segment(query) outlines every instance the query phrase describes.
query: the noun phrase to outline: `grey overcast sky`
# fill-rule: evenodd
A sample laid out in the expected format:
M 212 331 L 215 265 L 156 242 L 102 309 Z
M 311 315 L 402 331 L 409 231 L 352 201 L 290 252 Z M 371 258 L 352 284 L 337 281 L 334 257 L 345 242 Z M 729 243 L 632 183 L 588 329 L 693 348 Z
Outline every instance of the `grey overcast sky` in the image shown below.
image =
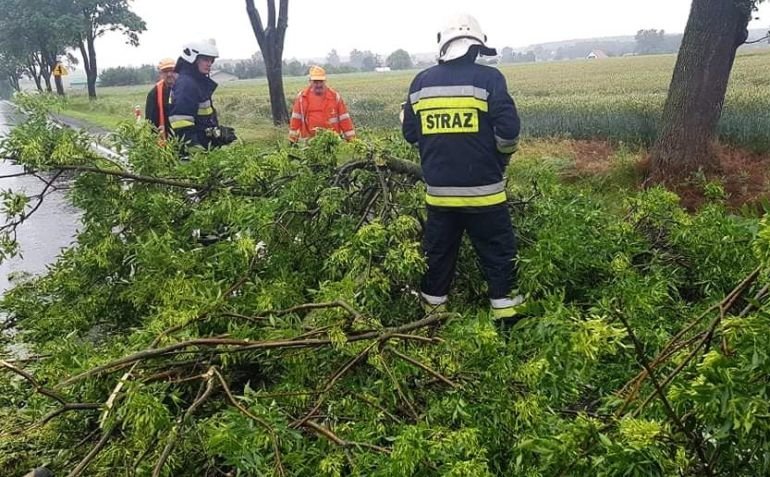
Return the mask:
M 355 48 L 385 55 L 401 47 L 412 53 L 426 53 L 435 50 L 436 34 L 451 14 L 468 13 L 475 15 L 488 36 L 490 46 L 501 48 L 505 46 L 517 47 L 543 42 L 605 36 L 630 35 L 643 28 L 663 29 L 672 33 L 684 31 L 691 0 L 374 0 L 291 0 L 284 58 L 324 58 L 333 47 L 343 57 Z M 184 42 L 212 38 L 216 40 L 222 57 L 230 59 L 246 58 L 258 50 L 242 0 L 133 0 L 133 9 L 147 21 L 148 30 L 141 37 L 141 45 L 137 49 L 126 45 L 121 37 L 112 33 L 99 40 L 97 47 L 100 68 L 126 65 L 155 64 L 159 58 L 166 56 L 177 57 Z M 770 23 L 770 6 L 764 5 L 758 13 L 760 20 L 752 22 L 751 28 L 766 28 Z M 264 16 L 266 1 L 256 0 L 256 5 Z

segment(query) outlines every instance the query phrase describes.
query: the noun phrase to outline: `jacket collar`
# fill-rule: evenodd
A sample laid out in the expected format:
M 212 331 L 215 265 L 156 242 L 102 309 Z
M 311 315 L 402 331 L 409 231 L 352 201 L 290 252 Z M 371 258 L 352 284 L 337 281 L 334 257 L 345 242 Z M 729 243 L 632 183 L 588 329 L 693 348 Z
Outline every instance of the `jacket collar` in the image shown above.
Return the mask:
M 324 98 L 332 98 L 336 97 L 336 91 L 331 88 L 327 85 L 326 90 L 324 96 Z M 313 94 L 311 88 L 312 90 L 312 86 L 308 86 L 301 92 L 302 96 L 306 98 Z

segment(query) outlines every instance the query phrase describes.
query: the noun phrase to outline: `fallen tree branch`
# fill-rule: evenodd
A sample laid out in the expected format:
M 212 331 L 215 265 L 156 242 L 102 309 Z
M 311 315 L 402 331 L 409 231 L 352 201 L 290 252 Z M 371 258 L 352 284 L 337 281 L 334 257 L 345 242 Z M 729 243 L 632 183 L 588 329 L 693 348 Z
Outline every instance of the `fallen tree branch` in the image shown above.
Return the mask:
M 181 429 L 186 423 L 192 415 L 210 396 L 214 389 L 214 370 L 213 367 L 204 375 L 206 387 L 203 391 L 178 420 L 171 432 L 166 445 L 157 463 L 153 470 L 152 477 L 160 477 L 163 468 L 175 446 Z
M 35 389 L 35 391 L 58 402 L 63 405 L 67 405 L 68 401 L 61 395 L 43 386 L 30 374 L 5 361 L 0 360 L 0 366 L 5 368 L 20 376 L 29 382 Z
M 188 322 L 169 328 L 158 335 L 153 341 L 150 346 L 151 349 L 155 349 L 163 338 L 174 332 L 178 331 L 195 322 L 203 320 L 208 317 L 211 312 L 219 307 L 247 282 L 256 266 L 257 261 L 257 257 L 254 257 L 249 266 L 249 270 L 223 293 L 220 295 L 221 299 L 216 302 L 194 319 Z M 113 390 L 106 403 L 106 409 L 102 416 L 101 421 L 103 426 L 110 412 L 114 406 L 120 392 L 127 382 L 131 379 L 139 361 L 135 361 L 128 372 L 123 375 Z
M 56 417 L 62 414 L 72 411 L 101 409 L 102 404 L 96 403 L 68 403 L 46 415 L 41 421 L 33 426 L 33 428 L 42 427 Z
M 54 182 L 59 178 L 62 173 L 60 170 L 48 181 L 38 178 L 46 184 L 40 193 L 31 197 L 37 198 L 37 202 L 31 210 L 27 212 L 23 212 L 19 217 L 19 219 L 6 224 L 0 227 L 0 232 L 4 231 L 7 229 L 15 230 L 35 213 L 43 204 L 47 194 L 53 187 Z
M 99 168 L 97 167 L 73 165 L 61 165 L 55 167 L 63 171 L 71 171 L 102 174 L 144 183 L 171 186 L 169 187 L 200 190 L 205 188 L 206 186 L 194 183 L 182 181 L 149 176 L 143 176 L 123 171 Z
M 279 317 L 298 312 L 332 308 L 342 308 L 355 318 L 360 318 L 362 315 L 344 300 L 335 300 L 337 301 L 322 303 L 314 303 L 298 305 L 287 309 L 262 312 L 257 316 L 251 317 L 255 319 L 266 319 L 270 316 L 274 316 Z
M 459 388 L 460 386 L 434 370 L 425 364 L 420 362 L 413 358 L 401 353 L 395 349 L 391 347 L 384 348 L 389 352 L 393 354 L 403 360 L 421 369 L 430 375 L 451 387 L 455 389 Z
M 115 429 L 113 426 L 110 430 L 103 432 L 102 437 L 86 456 L 81 461 L 66 477 L 79 477 L 96 457 L 106 445 Z
M 381 164 L 370 158 L 363 160 L 352 161 L 342 165 L 338 168 L 332 186 L 338 186 L 341 182 L 343 176 L 354 170 L 366 168 L 372 166 L 379 168 L 386 168 L 394 172 L 406 175 L 414 180 L 419 181 L 423 180 L 423 174 L 420 164 L 406 160 L 390 156 L 381 157 L 385 161 Z
M 622 406 L 616 411 L 615 415 L 619 418 L 624 415 L 627 409 L 637 397 L 647 377 L 647 371 L 642 369 L 636 377 L 624 385 L 624 387 L 617 393 L 621 395 L 627 392 L 627 395 Z M 687 340 L 668 350 L 665 354 L 661 354 L 653 361 L 649 363 L 650 368 L 656 369 L 682 350 L 688 347 L 703 338 L 704 333 L 693 336 Z
M 385 178 L 382 173 L 381 169 L 379 167 L 377 170 L 377 174 L 381 189 L 382 189 L 383 204 L 380 216 L 381 220 L 385 220 L 389 211 L 390 207 L 390 199 L 391 191 Z
M 754 297 L 753 302 L 758 302 L 763 299 L 767 297 L 768 291 L 770 291 L 770 285 L 766 285 L 758 291 Z M 754 307 L 754 303 L 750 303 L 740 312 L 739 317 L 744 317 L 748 315 Z
M 400 384 L 391 370 L 384 358 L 382 360 L 382 365 L 386 373 L 393 384 L 395 388 L 397 393 L 402 401 L 406 404 L 412 417 L 415 421 L 419 421 L 419 415 L 411 401 L 407 397 L 403 391 Z
M 264 428 L 270 435 L 273 444 L 276 462 L 276 471 L 280 477 L 285 475 L 285 470 L 282 463 L 279 441 L 274 429 L 267 421 L 255 415 L 239 404 L 233 395 L 228 385 L 221 374 L 216 368 L 212 368 L 215 374 L 223 388 L 228 399 L 233 406 L 238 409 L 241 413 L 254 421 Z
M 57 388 L 67 387 L 89 377 L 96 375 L 120 366 L 124 366 L 142 360 L 160 356 L 180 350 L 184 350 L 193 347 L 215 347 L 226 346 L 234 348 L 225 351 L 231 352 L 236 350 L 242 352 L 275 349 L 309 348 L 333 346 L 334 342 L 330 339 L 282 340 L 257 341 L 215 338 L 200 338 L 173 344 L 160 348 L 147 349 L 96 367 L 68 379 L 58 384 Z M 437 313 L 425 318 L 399 327 L 387 328 L 380 332 L 376 331 L 347 336 L 346 341 L 351 342 L 374 340 L 382 342 L 393 338 L 395 334 L 403 335 L 407 332 L 433 325 L 455 315 L 451 313 Z
M 359 362 L 368 355 L 372 348 L 378 344 L 378 342 L 373 342 L 361 352 L 351 359 L 335 373 L 331 377 L 321 393 L 314 407 L 302 418 L 292 423 L 289 427 L 296 428 L 301 427 L 308 420 L 319 410 L 325 400 L 327 394 L 333 387 L 335 383 Z
M 302 427 L 305 427 L 313 431 L 342 448 L 349 448 L 353 447 L 370 449 L 385 454 L 390 454 L 392 450 L 371 444 L 344 440 L 335 434 L 329 429 L 311 420 L 309 420 L 303 423 Z
M 193 190 L 197 191 L 196 195 L 201 196 L 206 194 L 214 190 L 228 190 L 235 195 L 253 197 L 259 197 L 262 195 L 251 191 L 234 187 L 226 183 L 203 184 L 184 181 L 178 179 L 139 175 L 121 170 L 107 169 L 92 166 L 78 165 L 59 165 L 55 168 L 60 171 L 68 171 L 88 173 L 101 174 L 139 183 L 167 186 L 180 189 Z
M 617 315 L 626 328 L 628 335 L 634 344 L 637 360 L 644 368 L 655 389 L 655 393 L 663 405 L 666 414 L 683 435 L 687 437 L 690 444 L 697 455 L 701 463 L 702 469 L 706 476 L 713 476 L 705 450 L 702 445 L 702 440 L 692 431 L 688 429 L 674 410 L 667 397 L 661 385 L 658 381 L 644 354 L 644 347 L 635 334 L 628 320 L 619 310 Z
M 36 175 L 33 171 L 30 171 L 26 172 L 14 173 L 10 174 L 0 175 L 0 180 L 5 179 L 21 177 L 32 175 Z M 4 158 L 4 160 L 9 160 L 6 158 Z
M 360 161 L 351 161 L 339 167 L 336 172 L 334 180 L 331 185 L 332 187 L 336 187 L 340 185 L 344 176 L 350 172 L 354 170 L 364 168 L 371 164 L 371 162 L 362 160 Z
M 252 278 L 253 274 L 256 269 L 259 259 L 256 255 L 250 262 L 247 272 L 242 276 L 226 290 L 218 296 L 220 298 L 205 309 L 194 318 L 186 322 L 167 329 L 157 336 L 153 343 L 152 348 L 156 347 L 163 338 L 184 328 L 191 325 L 205 320 L 211 317 L 212 313 L 225 303 Z
M 396 423 L 401 424 L 404 422 L 399 418 L 393 414 L 384 407 L 377 403 L 373 401 L 368 397 L 364 395 L 360 394 L 353 395 L 362 402 L 379 411 Z
M 423 173 L 420 164 L 390 156 L 385 158 L 386 167 L 395 172 L 407 175 L 416 180 L 423 180 Z
M 651 369 L 657 368 L 665 363 L 679 351 L 691 343 L 692 339 L 679 343 L 682 338 L 712 312 L 719 311 L 719 316 L 707 327 L 708 333 L 699 343 L 695 350 L 678 366 L 677 370 L 662 383 L 665 388 L 679 372 L 697 355 L 698 351 L 709 339 L 708 334 L 713 333 L 725 314 L 748 289 L 759 276 L 762 268 L 757 268 L 748 276 L 720 302 L 713 305 L 677 333 L 649 364 Z M 641 385 L 648 375 L 647 371 L 643 370 L 620 390 L 632 389 L 631 394 L 627 397 L 622 410 L 626 410 L 627 404 L 634 400 Z M 649 397 L 644 403 L 650 402 Z

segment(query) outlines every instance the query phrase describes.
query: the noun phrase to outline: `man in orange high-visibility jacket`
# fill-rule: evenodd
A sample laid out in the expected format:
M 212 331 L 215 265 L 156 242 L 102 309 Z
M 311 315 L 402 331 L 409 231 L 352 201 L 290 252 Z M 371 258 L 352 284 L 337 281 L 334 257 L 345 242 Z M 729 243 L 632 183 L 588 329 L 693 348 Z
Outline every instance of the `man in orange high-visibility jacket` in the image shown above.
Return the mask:
M 149 121 L 157 128 L 164 139 L 168 137 L 169 124 L 168 117 L 170 90 L 173 86 L 177 76 L 174 70 L 176 62 L 174 59 L 167 58 L 160 61 L 158 67 L 160 74 L 159 80 L 147 95 L 145 110 L 145 118 Z
M 301 139 L 306 139 L 314 136 L 317 129 L 327 129 L 335 131 L 348 141 L 356 137 L 355 129 L 346 106 L 339 93 L 327 86 L 325 69 L 313 65 L 310 69 L 310 85 L 298 94 L 294 104 L 290 123 L 289 140 L 294 143 Z

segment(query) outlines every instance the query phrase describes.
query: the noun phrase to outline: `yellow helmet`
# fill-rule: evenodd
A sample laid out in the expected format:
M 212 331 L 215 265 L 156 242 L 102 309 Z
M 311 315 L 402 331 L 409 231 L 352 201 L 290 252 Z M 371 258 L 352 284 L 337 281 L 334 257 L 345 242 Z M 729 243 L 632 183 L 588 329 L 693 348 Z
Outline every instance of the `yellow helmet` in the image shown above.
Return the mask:
M 174 69 L 176 62 L 177 61 L 171 58 L 165 58 L 159 61 L 158 68 L 161 72 L 162 71 L 169 69 Z
M 326 73 L 324 69 L 319 66 L 315 65 L 310 67 L 309 72 L 309 76 L 311 81 L 326 81 Z

